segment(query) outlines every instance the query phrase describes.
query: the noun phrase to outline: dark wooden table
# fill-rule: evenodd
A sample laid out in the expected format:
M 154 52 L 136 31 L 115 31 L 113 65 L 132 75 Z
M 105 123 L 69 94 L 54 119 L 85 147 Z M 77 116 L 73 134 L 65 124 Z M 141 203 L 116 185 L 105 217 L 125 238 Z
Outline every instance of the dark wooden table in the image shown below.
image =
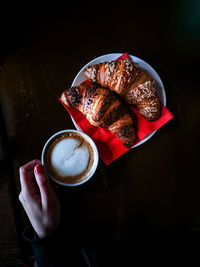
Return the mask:
M 18 200 L 18 196 L 20 189 L 18 167 L 35 158 L 40 158 L 43 145 L 50 136 L 59 130 L 75 128 L 70 117 L 58 100 L 62 91 L 70 85 L 78 71 L 89 61 L 100 55 L 116 52 L 127 52 L 146 61 L 155 68 L 163 81 L 167 97 L 167 107 L 174 114 L 174 119 L 159 129 L 149 141 L 125 154 L 107 167 L 101 160 L 94 178 L 84 185 L 73 189 L 59 187 L 57 191 L 62 205 L 63 218 L 66 222 L 66 226 L 75 229 L 84 227 L 84 237 L 106 241 L 123 240 L 137 235 L 170 236 L 187 226 L 200 223 L 200 184 L 199 174 L 200 98 L 199 87 L 200 31 L 197 1 L 152 1 L 137 3 L 126 1 L 111 3 L 102 1 L 96 5 L 91 1 L 75 2 L 64 4 L 60 1 L 43 4 L 36 1 L 30 5 L 7 6 L 2 11 L 4 23 L 2 34 L 0 65 L 0 120 L 1 134 L 0 143 L 1 153 L 0 160 L 1 166 L 0 181 L 1 203 L 0 207 L 1 217 L 0 224 L 2 265 L 13 260 L 8 251 L 15 252 L 13 257 L 17 260 L 24 259 L 29 253 L 21 236 L 21 231 L 28 222 Z M 81 231 L 77 233 L 81 237 Z

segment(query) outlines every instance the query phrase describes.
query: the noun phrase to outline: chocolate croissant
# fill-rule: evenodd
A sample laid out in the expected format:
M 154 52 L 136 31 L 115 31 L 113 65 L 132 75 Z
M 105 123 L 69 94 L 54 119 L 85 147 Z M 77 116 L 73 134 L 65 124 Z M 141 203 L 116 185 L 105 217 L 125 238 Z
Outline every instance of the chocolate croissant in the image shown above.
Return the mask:
M 108 89 L 100 87 L 99 85 L 93 85 L 91 88 L 87 85 L 83 84 L 78 86 L 70 88 L 63 92 L 61 98 L 62 102 L 67 106 L 72 108 L 78 110 L 83 113 L 90 123 L 95 126 L 107 129 L 120 139 L 125 147 L 129 148 L 133 146 L 136 140 L 136 128 L 134 124 L 134 120 L 129 112 L 128 108 L 125 106 L 117 95 L 117 94 Z
M 104 87 L 108 88 L 120 95 L 125 99 L 128 104 L 133 104 L 137 108 L 138 108 L 141 114 L 146 120 L 151 121 L 155 120 L 159 118 L 161 113 L 161 106 L 159 98 L 158 93 L 155 86 L 156 84 L 152 77 L 144 70 L 140 68 L 138 64 L 129 59 L 114 61 L 101 63 L 89 66 L 84 70 L 84 73 L 88 79 L 99 84 Z

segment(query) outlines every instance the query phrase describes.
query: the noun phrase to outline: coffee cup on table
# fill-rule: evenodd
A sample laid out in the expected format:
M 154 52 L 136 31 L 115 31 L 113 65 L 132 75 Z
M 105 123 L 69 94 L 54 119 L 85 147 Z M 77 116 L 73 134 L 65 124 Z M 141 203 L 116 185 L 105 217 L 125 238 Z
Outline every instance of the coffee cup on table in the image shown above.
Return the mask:
M 46 171 L 51 179 L 57 183 L 61 185 L 68 186 L 77 186 L 83 184 L 91 178 L 95 172 L 98 165 L 99 157 L 97 148 L 93 140 L 89 136 L 82 132 L 75 130 L 64 130 L 57 133 L 50 137 L 44 146 L 42 153 L 42 163 L 44 166 Z

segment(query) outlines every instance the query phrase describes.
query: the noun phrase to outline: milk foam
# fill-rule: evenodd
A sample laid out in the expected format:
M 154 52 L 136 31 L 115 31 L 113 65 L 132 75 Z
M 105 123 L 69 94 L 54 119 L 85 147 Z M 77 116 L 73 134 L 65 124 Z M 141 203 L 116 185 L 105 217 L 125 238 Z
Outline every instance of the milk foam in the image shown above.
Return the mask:
M 77 140 L 72 138 L 68 138 L 62 140 L 56 144 L 52 150 L 51 155 L 51 163 L 53 167 L 56 171 L 61 177 L 71 176 L 75 176 L 80 174 L 84 172 L 87 168 L 90 156 L 89 151 L 87 145 L 82 144 L 79 148 L 80 143 L 79 140 Z

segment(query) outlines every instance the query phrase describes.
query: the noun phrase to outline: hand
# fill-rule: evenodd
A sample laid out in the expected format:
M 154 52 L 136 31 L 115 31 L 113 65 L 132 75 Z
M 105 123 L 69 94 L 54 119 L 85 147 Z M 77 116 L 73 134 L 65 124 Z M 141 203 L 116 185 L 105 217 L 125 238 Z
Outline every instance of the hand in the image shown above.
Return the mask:
M 57 227 L 60 222 L 60 206 L 57 198 L 49 182 L 49 179 L 42 165 L 40 160 L 34 160 L 19 168 L 20 175 L 21 191 L 19 195 L 19 199 L 21 202 L 35 231 L 40 239 L 46 236 L 50 233 Z

